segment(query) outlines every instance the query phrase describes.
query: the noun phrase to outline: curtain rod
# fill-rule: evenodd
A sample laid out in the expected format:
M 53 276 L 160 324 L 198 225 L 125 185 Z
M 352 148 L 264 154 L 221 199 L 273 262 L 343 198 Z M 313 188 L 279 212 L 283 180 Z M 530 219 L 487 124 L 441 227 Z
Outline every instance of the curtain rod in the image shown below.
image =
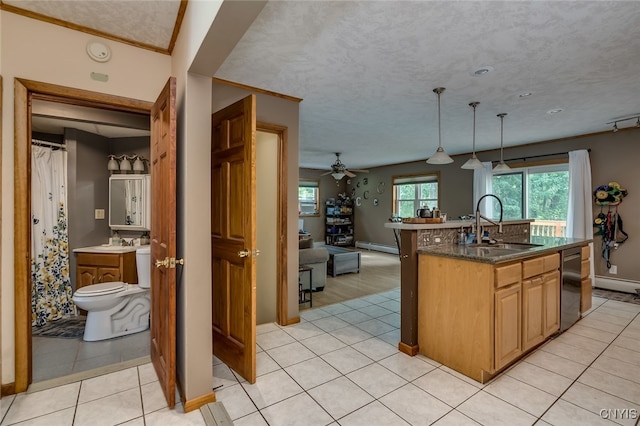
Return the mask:
M 517 157 L 509 159 L 505 159 L 504 162 L 511 161 L 520 160 L 525 161 L 529 159 L 539 158 L 553 156 L 568 155 L 569 152 L 558 152 L 560 153 L 555 153 L 536 155 L 531 156 Z M 499 163 L 499 160 L 492 160 L 492 163 Z M 588 152 L 591 152 L 591 149 L 587 149 Z
M 32 139 L 31 143 L 33 144 L 45 146 L 56 147 L 63 149 L 66 149 L 66 145 L 64 144 L 57 143 L 53 142 L 45 141 L 34 139 Z

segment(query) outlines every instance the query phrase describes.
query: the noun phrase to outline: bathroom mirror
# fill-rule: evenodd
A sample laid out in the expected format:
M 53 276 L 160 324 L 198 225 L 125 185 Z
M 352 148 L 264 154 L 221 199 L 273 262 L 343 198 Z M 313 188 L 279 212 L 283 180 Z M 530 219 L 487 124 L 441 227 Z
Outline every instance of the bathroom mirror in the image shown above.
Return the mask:
M 150 229 L 150 198 L 151 194 L 150 187 L 150 175 L 112 175 L 109 179 L 109 225 L 111 229 L 118 230 L 135 230 L 146 231 Z

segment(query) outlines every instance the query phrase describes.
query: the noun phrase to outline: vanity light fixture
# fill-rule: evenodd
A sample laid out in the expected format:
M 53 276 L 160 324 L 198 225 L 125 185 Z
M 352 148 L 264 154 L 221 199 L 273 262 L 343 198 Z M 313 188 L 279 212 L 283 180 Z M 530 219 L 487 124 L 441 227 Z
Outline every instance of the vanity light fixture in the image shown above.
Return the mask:
M 501 113 L 496 115 L 501 119 L 501 134 L 500 157 L 500 161 L 493 169 L 493 171 L 497 172 L 501 172 L 510 170 L 510 167 L 504 162 L 503 157 L 503 125 L 504 117 L 508 114 L 506 113 Z
M 461 167 L 463 169 L 476 169 L 484 167 L 478 159 L 475 152 L 475 147 L 476 125 L 476 109 L 480 102 L 472 102 L 468 104 L 473 108 L 473 146 L 472 157 L 464 163 Z
M 612 130 L 614 133 L 619 131 L 619 129 L 617 125 L 617 122 L 614 122 L 614 125 Z
M 145 166 L 144 162 L 148 161 L 144 157 L 137 155 L 127 155 L 125 154 L 120 156 L 113 155 L 109 155 L 109 160 L 107 166 L 108 170 L 113 173 L 118 171 L 123 172 L 133 171 L 136 172 L 145 172 Z M 133 161 L 133 166 L 131 162 L 131 161 Z
M 442 87 L 434 88 L 433 92 L 437 94 L 438 106 L 438 125 L 439 145 L 434 155 L 428 158 L 427 163 L 432 164 L 448 164 L 453 162 L 453 159 L 448 155 L 446 153 L 442 147 L 441 126 L 441 118 L 440 97 L 441 93 L 446 89 Z

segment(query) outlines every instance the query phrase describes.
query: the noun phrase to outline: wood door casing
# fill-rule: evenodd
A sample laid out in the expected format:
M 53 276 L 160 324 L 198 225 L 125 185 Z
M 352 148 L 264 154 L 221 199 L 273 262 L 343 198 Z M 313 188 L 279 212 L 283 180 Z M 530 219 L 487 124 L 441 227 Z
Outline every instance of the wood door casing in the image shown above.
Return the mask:
M 212 334 L 214 354 L 248 381 L 254 384 L 256 373 L 255 359 L 256 295 L 256 201 L 255 186 L 256 164 L 255 154 L 256 132 L 256 95 L 251 95 L 211 115 L 212 117 L 211 174 L 211 195 L 212 295 Z M 243 252 L 248 255 L 240 257 Z
M 151 157 L 150 164 L 152 184 L 151 217 L 151 359 L 169 408 L 175 407 L 176 350 L 176 268 L 167 266 L 157 266 L 156 261 L 175 259 L 176 251 L 176 79 L 171 77 L 151 109 Z

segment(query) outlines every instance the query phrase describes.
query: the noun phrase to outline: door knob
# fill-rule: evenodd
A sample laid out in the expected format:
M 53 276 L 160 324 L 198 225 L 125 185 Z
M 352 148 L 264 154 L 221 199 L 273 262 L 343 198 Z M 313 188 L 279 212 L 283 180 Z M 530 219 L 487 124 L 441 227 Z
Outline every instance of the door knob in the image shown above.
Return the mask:
M 169 267 L 169 259 L 167 256 L 165 259 L 161 260 L 156 260 L 155 263 L 155 267 L 158 268 L 164 267 L 167 268 Z
M 242 258 L 250 256 L 251 252 L 247 249 L 245 249 L 238 252 L 238 256 Z

